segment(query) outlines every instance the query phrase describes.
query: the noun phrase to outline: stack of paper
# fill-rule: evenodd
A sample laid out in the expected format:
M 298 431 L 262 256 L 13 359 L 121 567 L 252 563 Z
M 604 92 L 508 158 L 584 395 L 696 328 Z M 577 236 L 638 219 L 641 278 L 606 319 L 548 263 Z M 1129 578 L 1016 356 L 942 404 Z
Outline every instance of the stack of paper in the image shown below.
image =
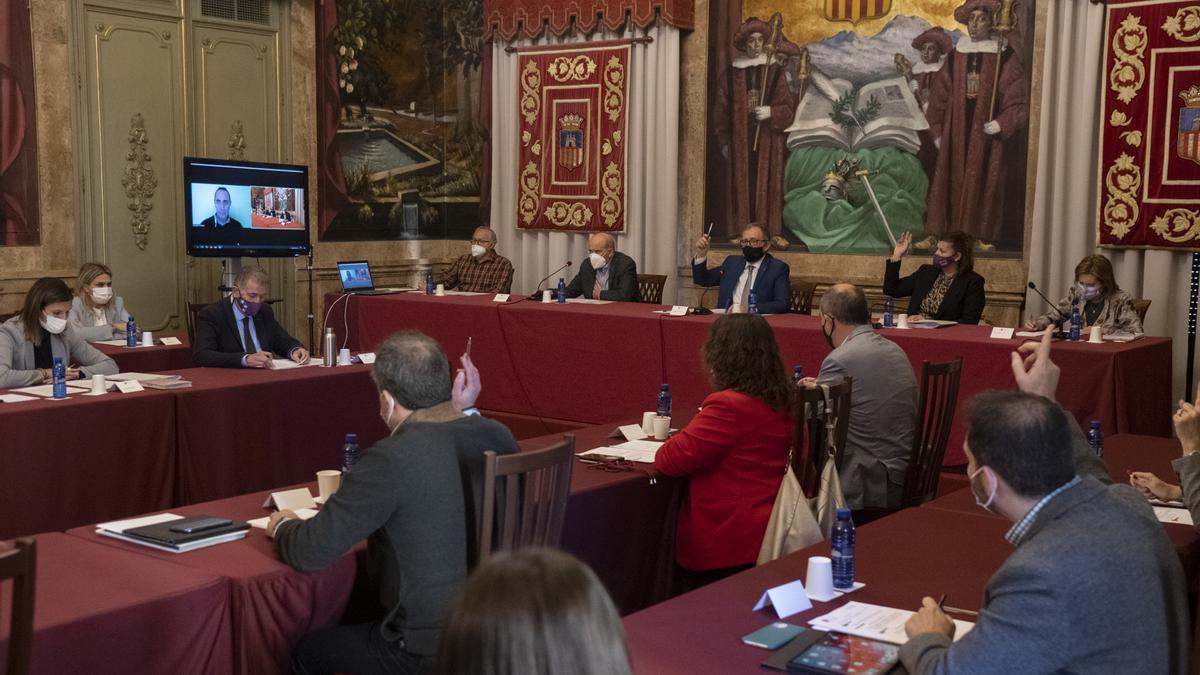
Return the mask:
M 915 612 L 854 601 L 852 601 L 826 614 L 811 620 L 809 625 L 819 630 L 837 632 L 894 644 L 904 644 L 908 639 L 904 629 L 905 624 Z M 956 627 L 954 641 L 958 640 L 974 627 L 973 623 L 954 619 Z
M 596 448 L 579 454 L 580 458 L 601 458 L 614 457 L 642 463 L 654 463 L 657 451 L 663 443 L 657 441 L 641 440 L 624 442 L 614 446 Z
M 233 523 L 231 526 L 214 530 L 214 534 L 178 544 L 161 544 L 143 537 L 137 537 L 125 534 L 126 531 L 183 519 L 185 517 L 170 513 L 164 513 L 150 516 L 98 524 L 95 532 L 100 535 L 160 550 L 176 553 L 181 553 L 241 539 L 245 537 L 248 529 L 244 524 Z M 235 527 L 235 531 L 228 530 Z
M 293 511 L 301 520 L 307 520 L 315 517 L 318 513 L 317 509 L 300 508 Z M 253 519 L 247 521 L 252 527 L 265 530 L 269 521 L 269 515 L 264 517 Z
M 19 394 L 29 394 L 49 398 L 53 397 L 53 385 L 49 384 L 13 389 L 12 392 Z M 66 384 L 68 395 L 79 394 L 88 390 L 88 385 L 76 382 Z

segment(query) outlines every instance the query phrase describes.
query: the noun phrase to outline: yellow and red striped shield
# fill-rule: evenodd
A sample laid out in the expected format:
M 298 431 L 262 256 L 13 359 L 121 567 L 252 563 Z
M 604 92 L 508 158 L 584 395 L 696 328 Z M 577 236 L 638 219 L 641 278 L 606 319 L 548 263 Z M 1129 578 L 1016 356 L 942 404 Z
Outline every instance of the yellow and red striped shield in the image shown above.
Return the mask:
M 879 18 L 888 14 L 891 10 L 892 0 L 823 0 L 824 8 L 824 15 L 827 20 L 836 22 L 847 21 L 856 24 L 863 21 Z

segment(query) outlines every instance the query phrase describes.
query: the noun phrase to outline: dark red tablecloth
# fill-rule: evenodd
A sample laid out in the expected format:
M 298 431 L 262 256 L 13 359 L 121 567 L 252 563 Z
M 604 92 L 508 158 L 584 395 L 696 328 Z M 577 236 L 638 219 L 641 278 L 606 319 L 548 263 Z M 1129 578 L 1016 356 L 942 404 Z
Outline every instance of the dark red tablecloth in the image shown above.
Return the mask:
M 1008 526 L 1001 520 L 935 509 L 909 509 L 857 529 L 856 578 L 867 586 L 839 600 L 815 604 L 813 609 L 783 620 L 800 626 L 850 600 L 914 610 L 920 606 L 922 595 L 936 597 L 945 592 L 947 605 L 972 610 L 979 609 L 987 580 L 1013 550 L 1002 537 Z M 641 675 L 755 673 L 770 652 L 743 644 L 740 638 L 776 620 L 773 612 L 751 610 L 766 590 L 793 580 L 805 580 L 808 557 L 815 555 L 829 556 L 830 546 L 825 542 L 670 600 L 623 619 L 635 673 Z
M 154 373 L 170 370 L 184 369 L 193 367 L 191 349 L 186 335 L 180 335 L 181 345 L 163 345 L 159 344 L 149 347 L 140 346 L 133 348 L 92 343 L 94 347 L 114 360 L 121 372 L 131 372 Z
M 233 639 L 229 651 L 232 656 L 233 669 L 221 671 L 250 674 L 290 672 L 291 650 L 303 634 L 335 624 L 345 608 L 355 579 L 355 554 L 349 551 L 327 569 L 317 572 L 299 572 L 280 562 L 276 556 L 273 544 L 263 530 L 252 528 L 245 539 L 179 554 L 168 553 L 95 534 L 94 525 L 69 530 L 67 534 L 87 543 L 117 549 L 128 556 L 152 561 L 160 567 L 181 568 L 228 580 L 229 606 Z M 262 505 L 270 490 L 222 500 L 170 509 L 172 513 L 187 517 L 201 515 L 220 516 L 238 520 L 257 518 L 270 514 Z M 196 637 L 181 629 L 175 639 L 184 645 Z M 291 487 L 309 487 L 312 494 L 317 495 L 317 486 L 313 483 Z M 155 645 L 134 643 L 134 648 L 155 649 Z
M 4 479 L 0 493 L 0 539 L 72 527 L 93 519 L 111 519 L 170 506 L 175 496 L 175 398 L 166 391 L 147 391 L 129 394 L 111 393 L 96 397 L 73 394 L 61 402 L 50 399 L 0 404 L 0 475 Z
M 231 672 L 233 648 L 228 581 L 217 575 L 96 544 L 59 533 L 37 534 L 37 571 L 31 672 L 57 675 L 65 673 L 210 673 L 217 675 Z M 0 592 L 0 664 L 7 658 L 12 582 L 2 582 Z
M 358 433 L 360 447 L 367 448 L 388 432 L 379 416 L 378 395 L 365 364 L 328 369 L 319 367 L 275 370 L 198 368 L 175 372 L 194 383 L 191 388 L 175 390 L 179 473 L 178 503 L 202 502 L 314 479 L 315 471 L 340 467 L 345 433 Z

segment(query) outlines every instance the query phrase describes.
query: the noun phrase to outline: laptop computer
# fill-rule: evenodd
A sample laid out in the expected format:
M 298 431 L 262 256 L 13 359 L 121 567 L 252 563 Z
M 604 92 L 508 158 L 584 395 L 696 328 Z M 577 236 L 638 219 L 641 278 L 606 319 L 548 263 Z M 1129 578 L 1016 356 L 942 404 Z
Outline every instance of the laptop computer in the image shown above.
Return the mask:
M 398 288 L 375 288 L 368 261 L 339 261 L 337 264 L 339 276 L 344 294 L 375 295 L 401 292 L 408 289 Z

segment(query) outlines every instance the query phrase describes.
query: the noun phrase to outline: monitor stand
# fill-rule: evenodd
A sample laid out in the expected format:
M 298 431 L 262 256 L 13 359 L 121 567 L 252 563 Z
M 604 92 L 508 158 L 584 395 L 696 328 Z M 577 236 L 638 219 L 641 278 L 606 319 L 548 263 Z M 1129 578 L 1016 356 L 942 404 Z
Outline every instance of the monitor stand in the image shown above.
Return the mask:
M 218 289 L 223 297 L 230 295 L 236 279 L 240 273 L 243 266 L 241 257 L 227 257 L 222 260 L 222 274 L 221 283 Z

